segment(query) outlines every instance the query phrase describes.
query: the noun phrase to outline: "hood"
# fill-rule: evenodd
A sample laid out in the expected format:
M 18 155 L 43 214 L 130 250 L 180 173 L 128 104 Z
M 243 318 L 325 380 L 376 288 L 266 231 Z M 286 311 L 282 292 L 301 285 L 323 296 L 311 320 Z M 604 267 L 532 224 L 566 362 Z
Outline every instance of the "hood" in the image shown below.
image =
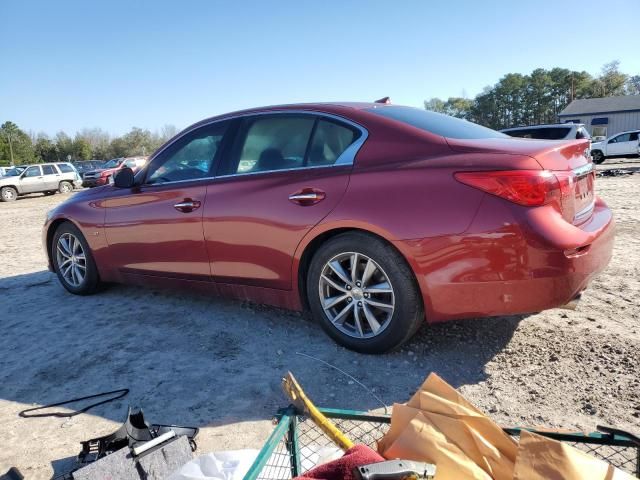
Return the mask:
M 19 176 L 0 176 L 0 185 L 11 185 L 17 183 Z

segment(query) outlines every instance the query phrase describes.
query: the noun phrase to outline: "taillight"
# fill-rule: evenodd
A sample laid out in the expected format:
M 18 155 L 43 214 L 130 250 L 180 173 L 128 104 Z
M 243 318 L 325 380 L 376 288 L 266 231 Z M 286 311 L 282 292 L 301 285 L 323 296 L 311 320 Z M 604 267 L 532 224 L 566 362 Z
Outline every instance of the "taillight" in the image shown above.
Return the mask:
M 569 222 L 573 222 L 576 214 L 576 177 L 573 171 L 552 171 L 513 170 L 509 171 L 458 172 L 453 175 L 460 182 L 521 205 L 531 207 L 551 204 L 561 213 L 563 218 Z M 591 173 L 587 180 L 587 190 L 592 193 L 595 173 Z
M 504 171 L 460 172 L 454 174 L 455 178 L 462 183 L 477 188 L 515 203 L 526 206 L 540 206 L 551 202 L 556 199 L 560 200 L 560 187 L 559 182 L 555 175 L 548 171 L 518 170 Z

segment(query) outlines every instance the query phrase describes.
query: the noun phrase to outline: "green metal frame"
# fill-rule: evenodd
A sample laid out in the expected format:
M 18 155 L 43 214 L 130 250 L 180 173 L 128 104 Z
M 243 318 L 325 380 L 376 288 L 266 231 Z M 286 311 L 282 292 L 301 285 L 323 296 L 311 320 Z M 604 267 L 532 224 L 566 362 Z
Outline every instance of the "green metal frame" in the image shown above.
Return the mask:
M 279 410 L 275 417 L 278 424 L 266 442 L 244 480 L 256 480 L 260 473 L 283 438 L 288 434 L 292 452 L 292 461 L 291 468 L 293 477 L 301 474 L 298 434 L 297 429 L 298 421 L 297 417 L 302 414 L 292 405 Z M 576 432 L 559 432 L 543 431 L 526 428 L 502 428 L 508 435 L 519 435 L 521 431 L 526 430 L 550 438 L 562 441 L 614 446 L 636 448 L 637 454 L 636 470 L 635 474 L 640 477 L 640 446 L 632 439 L 623 435 L 594 432 L 587 434 Z M 328 418 L 384 423 L 389 424 L 392 416 L 381 414 L 372 414 L 360 411 L 328 408 L 318 408 Z

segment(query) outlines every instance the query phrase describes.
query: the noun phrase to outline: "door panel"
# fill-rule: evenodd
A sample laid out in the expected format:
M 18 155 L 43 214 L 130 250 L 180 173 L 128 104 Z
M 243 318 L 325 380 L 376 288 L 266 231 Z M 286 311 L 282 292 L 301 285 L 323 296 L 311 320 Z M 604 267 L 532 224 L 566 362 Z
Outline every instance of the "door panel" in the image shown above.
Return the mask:
M 23 194 L 24 193 L 40 192 L 44 190 L 44 178 L 40 166 L 32 166 L 27 168 L 20 179 L 20 188 Z
M 296 247 L 307 232 L 318 223 L 338 204 L 347 187 L 351 165 L 325 167 L 218 178 L 208 186 L 203 221 L 206 246 L 212 265 L 212 272 L 215 280 L 224 283 L 237 283 L 282 289 L 292 289 L 292 260 Z M 296 202 L 289 199 L 291 194 L 322 192 L 323 197 L 320 201 Z
M 113 186 L 114 196 L 105 202 L 106 210 L 105 232 L 113 265 L 122 272 L 211 281 L 211 272 L 203 235 L 202 219 L 206 196 L 207 182 L 211 181 L 211 173 L 215 166 L 227 127 L 227 122 L 217 122 L 199 127 L 178 138 L 155 156 L 146 168 L 136 178 L 143 186 L 119 191 Z
M 607 155 L 623 155 L 625 152 L 627 141 L 630 135 L 626 134 L 622 134 L 617 136 L 610 140 L 607 146 Z
M 204 242 L 202 223 L 203 207 L 206 196 L 206 186 L 203 181 L 167 185 L 144 186 L 136 190 L 129 189 L 115 190 L 115 195 L 103 202 L 106 209 L 105 231 L 112 265 L 122 272 L 147 274 L 205 280 L 210 280 L 210 266 Z M 175 206 L 189 201 L 202 203 L 199 208 L 186 209 Z
M 56 190 L 58 189 L 61 176 L 55 167 L 51 165 L 43 165 L 44 183 L 44 188 L 48 190 Z

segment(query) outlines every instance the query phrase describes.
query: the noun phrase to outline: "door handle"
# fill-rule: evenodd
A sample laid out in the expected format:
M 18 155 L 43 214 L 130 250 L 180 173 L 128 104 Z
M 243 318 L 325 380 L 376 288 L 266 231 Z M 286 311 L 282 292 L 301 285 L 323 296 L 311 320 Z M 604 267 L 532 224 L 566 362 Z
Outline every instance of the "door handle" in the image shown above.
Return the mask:
M 316 204 L 321 201 L 326 197 L 326 193 L 321 190 L 313 188 L 305 188 L 288 196 L 289 200 L 294 203 L 303 206 L 308 206 Z
M 174 204 L 174 208 L 179 211 L 183 213 L 188 213 L 193 211 L 197 209 L 201 206 L 201 202 L 197 200 L 187 199 L 182 200 L 184 201 Z

